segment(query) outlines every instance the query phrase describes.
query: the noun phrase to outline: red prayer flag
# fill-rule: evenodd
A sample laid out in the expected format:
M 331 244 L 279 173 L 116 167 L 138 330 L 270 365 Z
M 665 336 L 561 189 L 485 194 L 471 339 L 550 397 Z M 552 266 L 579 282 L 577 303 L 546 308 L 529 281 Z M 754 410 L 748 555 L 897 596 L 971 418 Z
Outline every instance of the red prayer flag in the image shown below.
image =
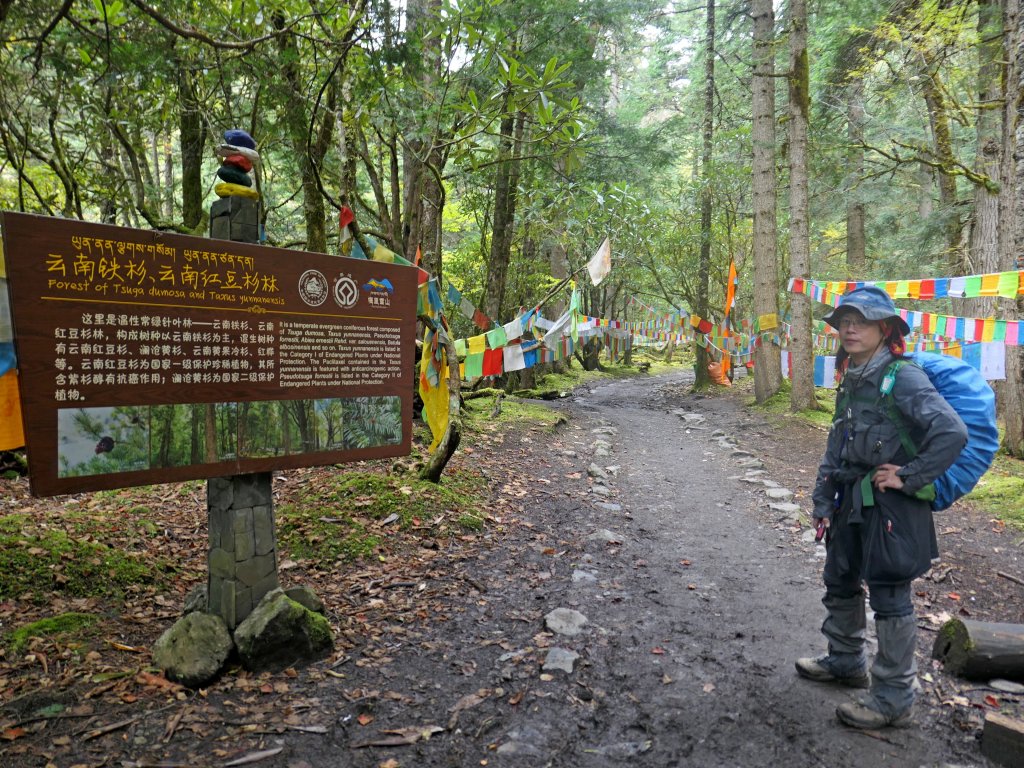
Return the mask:
M 472 319 L 474 324 L 483 330 L 489 330 L 490 326 L 490 319 L 478 309 L 475 311 Z
M 482 368 L 482 376 L 499 376 L 503 371 L 503 349 L 485 350 Z
M 918 298 L 923 300 L 926 299 L 931 299 L 935 298 L 935 279 L 922 279 L 920 287 L 920 292 Z

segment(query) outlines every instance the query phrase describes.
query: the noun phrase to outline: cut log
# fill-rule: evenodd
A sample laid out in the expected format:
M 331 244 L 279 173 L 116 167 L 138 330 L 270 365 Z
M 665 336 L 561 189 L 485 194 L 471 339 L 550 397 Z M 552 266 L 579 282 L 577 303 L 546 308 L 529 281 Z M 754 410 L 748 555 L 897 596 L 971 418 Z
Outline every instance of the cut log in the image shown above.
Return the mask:
M 994 623 L 955 618 L 948 621 L 941 627 L 933 647 L 932 657 L 942 661 L 946 671 L 968 679 L 986 680 L 994 678 L 1024 679 L 1024 624 Z
M 1021 756 L 1024 751 L 1024 720 L 1009 717 L 995 713 L 987 713 L 985 720 L 981 743 L 981 753 L 994 762 L 1006 766 L 1021 766 Z

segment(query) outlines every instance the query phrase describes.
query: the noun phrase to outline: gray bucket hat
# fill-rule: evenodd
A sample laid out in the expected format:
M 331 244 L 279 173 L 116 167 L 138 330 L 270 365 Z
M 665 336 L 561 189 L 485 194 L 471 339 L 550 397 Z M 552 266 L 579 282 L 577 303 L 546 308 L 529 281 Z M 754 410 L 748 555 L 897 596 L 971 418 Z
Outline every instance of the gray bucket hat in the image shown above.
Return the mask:
M 910 333 L 910 329 L 907 323 L 898 313 L 892 300 L 884 290 L 875 286 L 863 286 L 846 294 L 841 298 L 838 306 L 823 318 L 825 322 L 838 330 L 841 317 L 851 311 L 856 311 L 869 321 L 891 320 L 895 322 L 904 337 Z

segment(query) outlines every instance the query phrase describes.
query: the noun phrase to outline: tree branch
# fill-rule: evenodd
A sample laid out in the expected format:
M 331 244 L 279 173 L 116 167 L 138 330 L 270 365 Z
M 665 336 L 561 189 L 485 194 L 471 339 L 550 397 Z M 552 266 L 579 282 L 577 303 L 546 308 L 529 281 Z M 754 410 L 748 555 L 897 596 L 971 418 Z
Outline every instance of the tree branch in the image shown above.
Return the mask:
M 252 40 L 239 42 L 227 42 L 219 40 L 192 28 L 186 28 L 175 23 L 157 11 L 140 0 L 129 0 L 136 8 L 156 21 L 167 29 L 180 37 L 197 40 L 218 49 L 239 50 L 249 50 L 257 45 L 289 33 L 304 17 L 298 17 L 292 23 L 261 37 Z M 74 0 L 67 0 L 68 6 Z

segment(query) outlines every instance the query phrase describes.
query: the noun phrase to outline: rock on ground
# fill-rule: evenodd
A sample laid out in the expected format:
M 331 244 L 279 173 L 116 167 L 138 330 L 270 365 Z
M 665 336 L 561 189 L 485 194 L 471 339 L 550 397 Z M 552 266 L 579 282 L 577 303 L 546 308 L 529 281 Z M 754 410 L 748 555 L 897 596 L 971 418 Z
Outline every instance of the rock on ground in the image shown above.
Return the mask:
M 152 648 L 153 663 L 164 671 L 168 679 L 191 688 L 201 687 L 211 682 L 219 675 L 233 648 L 232 638 L 224 621 L 218 616 L 200 612 L 191 612 L 180 619 L 160 636 Z

